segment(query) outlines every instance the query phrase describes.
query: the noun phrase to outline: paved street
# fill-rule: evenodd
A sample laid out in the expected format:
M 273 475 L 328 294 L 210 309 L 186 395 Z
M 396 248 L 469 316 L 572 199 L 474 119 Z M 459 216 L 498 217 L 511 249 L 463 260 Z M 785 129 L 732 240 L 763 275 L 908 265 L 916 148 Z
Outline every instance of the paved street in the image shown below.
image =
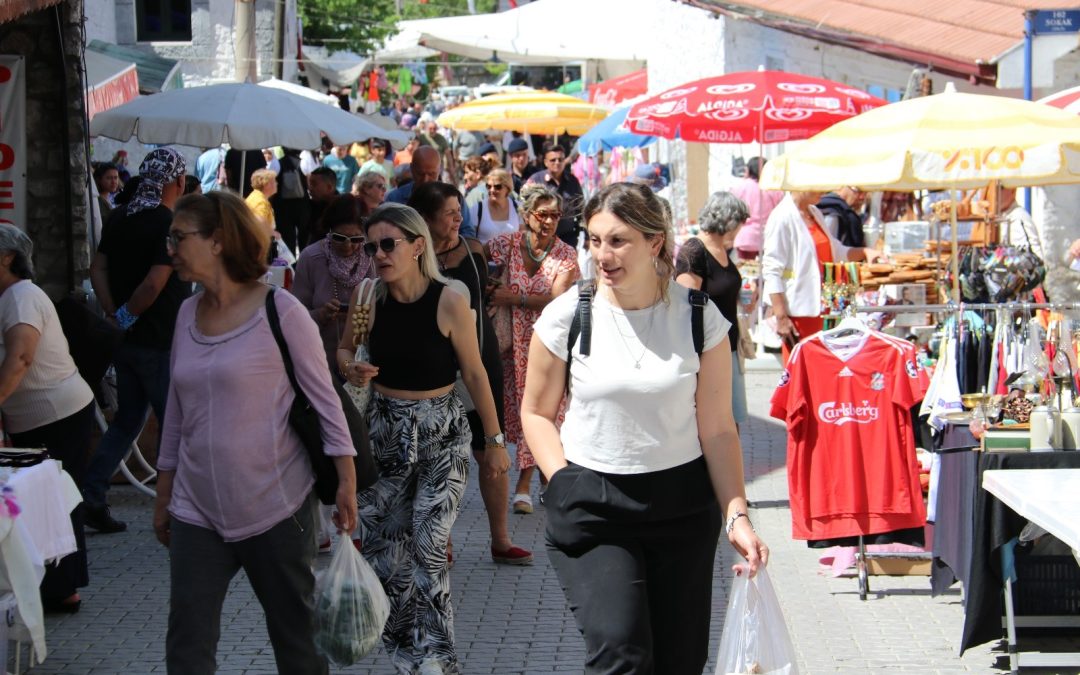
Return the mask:
M 774 553 L 769 569 L 786 614 L 803 673 L 1007 673 L 1005 654 L 990 643 L 957 657 L 962 618 L 959 590 L 931 599 L 927 577 L 871 577 L 871 598 L 860 603 L 855 578 L 832 578 L 818 574 L 817 552 L 791 540 L 784 465 L 784 429 L 766 417 L 767 402 L 778 373 L 754 371 L 748 375 L 750 408 L 754 418 L 743 432 L 752 518 Z M 581 673 L 582 644 L 542 545 L 543 507 L 533 516 L 511 516 L 514 540 L 536 552 L 535 566 L 519 569 L 494 566 L 489 560 L 486 519 L 474 476 L 454 532 L 456 564 L 452 572 L 458 647 L 465 673 Z M 91 584 L 84 592 L 83 610 L 74 616 L 48 618 L 49 658 L 32 673 L 162 673 L 168 594 L 167 552 L 154 541 L 150 526 L 150 501 L 129 488 L 113 489 L 112 499 L 116 516 L 129 522 L 129 532 L 110 536 L 90 535 Z M 258 602 L 240 576 L 225 606 L 219 662 L 221 672 L 268 673 L 275 669 Z M 712 654 L 718 648 L 729 583 L 730 547 L 724 542 L 716 565 Z M 343 673 L 392 674 L 382 652 Z

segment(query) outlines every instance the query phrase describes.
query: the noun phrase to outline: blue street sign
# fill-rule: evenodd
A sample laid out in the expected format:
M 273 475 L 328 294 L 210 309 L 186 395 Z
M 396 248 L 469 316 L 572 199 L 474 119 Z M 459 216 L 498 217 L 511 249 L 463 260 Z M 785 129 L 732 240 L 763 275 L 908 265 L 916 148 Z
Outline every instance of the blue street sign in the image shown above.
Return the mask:
M 1035 34 L 1074 33 L 1080 32 L 1080 9 L 1062 9 L 1058 10 L 1039 10 L 1034 13 L 1033 29 Z

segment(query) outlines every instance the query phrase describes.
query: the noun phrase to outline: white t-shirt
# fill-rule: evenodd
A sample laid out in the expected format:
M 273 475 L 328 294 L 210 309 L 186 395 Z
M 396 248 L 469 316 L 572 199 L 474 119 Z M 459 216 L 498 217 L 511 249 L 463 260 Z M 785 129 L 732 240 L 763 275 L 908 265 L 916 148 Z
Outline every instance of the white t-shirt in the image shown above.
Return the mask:
M 671 280 L 668 303 L 660 302 L 648 309 L 625 311 L 614 307 L 599 294 L 593 300 L 591 350 L 589 357 L 580 356 L 580 337 L 575 345 L 571 367 L 571 396 L 561 435 L 566 460 L 600 472 L 622 474 L 653 472 L 679 466 L 702 456 L 697 428 L 695 395 L 700 361 L 693 347 L 690 306 L 687 289 Z M 544 310 L 533 329 L 545 346 L 559 358 L 565 360 L 570 325 L 577 306 L 578 295 L 576 286 L 551 302 Z M 725 339 L 730 326 L 713 303 L 707 303 L 703 312 L 704 350 L 713 349 Z
M 509 201 L 508 220 L 494 220 L 491 215 L 491 208 L 485 197 L 483 199 L 469 206 L 471 222 L 477 223 L 476 238 L 482 243 L 486 243 L 497 236 L 508 233 L 517 232 L 522 228 L 516 206 L 513 201 Z M 478 223 L 477 214 L 479 210 L 480 218 Z
M 4 401 L 2 408 L 8 433 L 20 433 L 61 420 L 81 410 L 94 399 L 89 387 L 79 374 L 73 360 L 55 308 L 45 292 L 31 282 L 24 280 L 15 283 L 0 295 L 0 362 L 4 359 L 6 352 L 3 335 L 17 324 L 28 324 L 40 334 L 32 363 L 16 390 Z

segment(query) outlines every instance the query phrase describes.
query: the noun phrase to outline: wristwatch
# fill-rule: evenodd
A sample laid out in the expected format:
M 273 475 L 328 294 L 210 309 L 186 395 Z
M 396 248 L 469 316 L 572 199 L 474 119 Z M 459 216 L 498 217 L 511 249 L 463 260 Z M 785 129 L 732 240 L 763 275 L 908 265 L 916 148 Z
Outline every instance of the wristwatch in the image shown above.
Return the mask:
M 492 446 L 505 447 L 505 438 L 504 433 L 500 432 L 492 436 L 485 436 L 485 446 Z
M 725 534 L 731 534 L 734 528 L 735 521 L 740 518 L 746 518 L 753 531 L 753 525 L 746 513 L 740 510 L 736 510 L 727 520 L 725 527 Z

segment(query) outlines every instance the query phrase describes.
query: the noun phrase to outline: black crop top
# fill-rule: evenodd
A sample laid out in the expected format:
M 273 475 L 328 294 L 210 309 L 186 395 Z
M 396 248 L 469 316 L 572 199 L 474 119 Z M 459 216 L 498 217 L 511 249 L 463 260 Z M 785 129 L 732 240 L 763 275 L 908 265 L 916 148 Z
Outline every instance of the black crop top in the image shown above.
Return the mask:
M 385 387 L 408 391 L 424 391 L 442 388 L 455 382 L 458 369 L 457 358 L 450 339 L 442 334 L 438 327 L 437 316 L 439 300 L 445 285 L 432 280 L 423 296 L 411 303 L 399 303 L 388 293 L 384 300 L 377 304 L 369 342 L 372 363 L 380 369 L 373 381 Z

